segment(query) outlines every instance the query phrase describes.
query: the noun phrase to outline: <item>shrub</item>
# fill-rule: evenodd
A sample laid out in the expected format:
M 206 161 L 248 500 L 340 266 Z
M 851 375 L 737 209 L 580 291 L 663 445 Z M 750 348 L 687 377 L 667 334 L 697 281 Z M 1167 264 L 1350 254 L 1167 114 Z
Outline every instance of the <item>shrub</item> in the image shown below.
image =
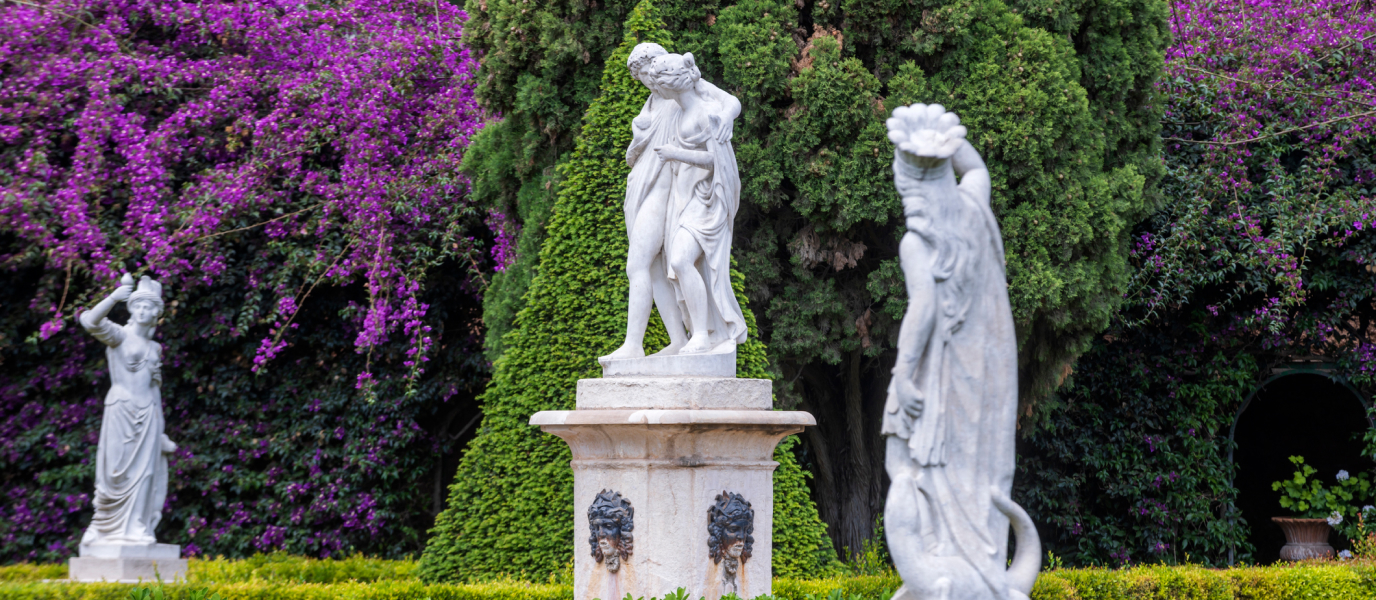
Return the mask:
M 1201 600 L 1353 600 L 1369 598 L 1376 587 L 1376 565 L 1317 562 L 1289 566 L 1237 568 L 1218 570 L 1189 566 L 1173 567 L 1155 566 L 1117 570 L 1098 568 L 1043 571 L 1030 595 L 1033 600 L 1154 600 L 1170 598 Z M 573 590 L 571 584 L 539 584 L 506 580 L 467 584 L 425 584 L 412 580 L 335 583 L 274 583 L 236 580 L 211 583 L 184 583 L 144 586 L 133 589 L 160 589 L 167 600 L 199 600 L 216 593 L 224 600 L 523 600 L 572 600 Z M 755 600 L 890 600 L 902 582 L 896 575 L 803 579 L 775 578 L 772 596 L 762 596 Z M 0 579 L 0 599 L 15 600 L 128 600 L 132 587 L 125 584 L 20 583 Z M 664 600 L 680 597 L 671 593 Z

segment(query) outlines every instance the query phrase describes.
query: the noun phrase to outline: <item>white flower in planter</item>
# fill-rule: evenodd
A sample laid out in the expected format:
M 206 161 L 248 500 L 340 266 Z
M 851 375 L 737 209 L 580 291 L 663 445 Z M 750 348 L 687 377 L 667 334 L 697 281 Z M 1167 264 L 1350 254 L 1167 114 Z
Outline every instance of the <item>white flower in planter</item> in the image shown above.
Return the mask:
M 1376 510 L 1376 506 L 1370 505 L 1366 505 L 1362 507 L 1362 512 L 1365 513 L 1369 511 L 1371 511 Z
M 1335 510 L 1327 519 L 1328 525 L 1335 527 L 1343 521 L 1343 517 L 1341 513 Z
M 1343 550 L 1338 553 L 1339 557 L 1345 560 L 1349 560 L 1353 558 L 1352 552 L 1348 550 Z
M 1340 470 L 1337 474 L 1337 481 L 1343 481 L 1348 480 L 1350 477 L 1349 473 L 1345 470 Z

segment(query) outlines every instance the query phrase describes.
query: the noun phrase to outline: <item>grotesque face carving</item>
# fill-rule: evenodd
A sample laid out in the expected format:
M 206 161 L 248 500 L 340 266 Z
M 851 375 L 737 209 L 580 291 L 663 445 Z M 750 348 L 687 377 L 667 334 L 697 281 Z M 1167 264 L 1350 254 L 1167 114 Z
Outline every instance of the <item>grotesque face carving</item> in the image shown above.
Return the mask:
M 723 581 L 727 585 L 723 591 L 733 593 L 738 592 L 736 576 L 742 564 L 750 558 L 754 541 L 752 536 L 754 512 L 750 504 L 739 494 L 723 491 L 716 499 L 715 503 L 708 511 L 709 553 L 715 564 L 722 564 Z
M 754 512 L 750 504 L 740 494 L 724 491 L 716 497 L 716 503 L 708 511 L 709 552 L 715 563 L 720 563 L 723 558 L 746 560 L 750 558 L 753 545 L 753 526 Z
M 591 554 L 596 561 L 604 564 L 608 571 L 615 573 L 619 570 L 621 561 L 628 559 L 633 551 L 633 506 L 617 492 L 603 490 L 595 498 L 588 510 L 590 533 Z

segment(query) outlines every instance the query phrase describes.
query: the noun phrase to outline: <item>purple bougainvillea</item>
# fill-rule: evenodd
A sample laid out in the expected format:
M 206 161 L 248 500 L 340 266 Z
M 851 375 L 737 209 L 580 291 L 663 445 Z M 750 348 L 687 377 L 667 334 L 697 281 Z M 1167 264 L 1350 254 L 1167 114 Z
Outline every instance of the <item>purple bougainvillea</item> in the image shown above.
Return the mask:
M 331 3 L 144 0 L 53 0 L 0 5 L 0 321 L 0 561 L 61 559 L 71 553 L 88 519 L 94 452 L 107 382 L 102 349 L 74 323 L 74 315 L 112 290 L 123 271 L 152 275 L 165 283 L 167 307 L 157 338 L 165 347 L 164 409 L 170 435 L 182 445 L 171 459 L 172 483 L 160 536 L 193 552 L 239 554 L 282 549 L 316 556 L 356 551 L 398 556 L 418 551 L 456 440 L 448 425 L 466 411 L 488 368 L 480 358 L 479 272 L 492 269 L 486 213 L 471 206 L 458 165 L 484 118 L 472 95 L 476 62 L 461 43 L 466 15 L 451 2 L 345 0 Z

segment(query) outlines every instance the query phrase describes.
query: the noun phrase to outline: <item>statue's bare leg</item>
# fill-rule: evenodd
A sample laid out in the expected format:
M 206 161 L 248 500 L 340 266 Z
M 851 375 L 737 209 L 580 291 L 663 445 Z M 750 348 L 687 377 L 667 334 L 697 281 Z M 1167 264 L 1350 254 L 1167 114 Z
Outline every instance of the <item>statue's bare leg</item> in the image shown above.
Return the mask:
M 688 337 L 684 327 L 684 321 L 672 286 L 667 277 L 667 268 L 663 251 L 655 257 L 650 270 L 654 302 L 670 339 L 670 345 L 653 354 L 657 356 L 677 354 L 688 341 Z
M 604 358 L 615 359 L 644 357 L 643 340 L 655 299 L 655 287 L 651 272 L 656 257 L 662 254 L 664 245 L 664 223 L 672 177 L 663 169 L 636 214 L 634 225 L 629 233 L 629 247 L 627 261 L 627 272 L 629 283 L 627 325 L 627 333 L 622 346 Z
M 703 257 L 703 252 L 697 241 L 688 231 L 681 229 L 674 234 L 671 255 L 669 259 L 674 271 L 689 314 L 691 330 L 689 342 L 680 350 L 680 354 L 687 354 L 708 352 L 712 349 L 707 325 L 709 312 L 706 285 L 696 266 L 697 262 Z

